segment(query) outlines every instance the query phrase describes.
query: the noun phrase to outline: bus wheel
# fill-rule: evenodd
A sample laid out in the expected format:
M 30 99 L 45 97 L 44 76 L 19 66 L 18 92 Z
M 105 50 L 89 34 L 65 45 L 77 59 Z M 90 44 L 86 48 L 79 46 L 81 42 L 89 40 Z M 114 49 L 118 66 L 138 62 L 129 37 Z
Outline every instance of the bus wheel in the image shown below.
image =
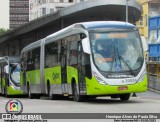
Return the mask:
M 32 93 L 31 92 L 29 84 L 28 84 L 27 88 L 28 92 L 28 97 L 29 99 L 33 99 L 34 97 Z
M 74 97 L 73 95 L 74 101 L 81 102 L 83 101 L 83 97 L 82 99 L 83 96 L 79 95 L 77 87 L 77 85 L 78 84 L 74 83 L 73 88 L 73 93 Z
M 120 99 L 123 101 L 125 101 L 129 100 L 130 96 L 130 93 L 126 93 L 128 94 L 123 94 L 119 95 Z
M 34 98 L 39 99 L 41 98 L 41 94 L 34 94 Z

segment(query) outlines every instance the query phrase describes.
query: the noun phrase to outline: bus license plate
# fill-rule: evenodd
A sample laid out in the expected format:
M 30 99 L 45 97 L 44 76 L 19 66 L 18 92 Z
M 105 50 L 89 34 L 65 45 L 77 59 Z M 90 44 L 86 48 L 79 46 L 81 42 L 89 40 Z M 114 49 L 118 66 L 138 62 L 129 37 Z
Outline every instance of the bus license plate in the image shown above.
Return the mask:
M 128 90 L 128 86 L 120 86 L 119 88 L 118 86 L 118 91 L 127 90 Z

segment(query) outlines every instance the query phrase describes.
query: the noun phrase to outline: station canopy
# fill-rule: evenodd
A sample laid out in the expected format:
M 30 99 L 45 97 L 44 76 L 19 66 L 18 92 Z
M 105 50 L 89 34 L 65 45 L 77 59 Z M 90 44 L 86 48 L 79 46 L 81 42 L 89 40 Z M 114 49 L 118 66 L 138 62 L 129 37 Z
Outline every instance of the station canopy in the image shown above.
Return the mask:
M 10 31 L 6 33 L 0 37 L 0 43 L 7 41 L 9 41 L 13 38 L 18 38 L 18 36 L 24 35 L 24 34 L 38 30 L 40 31 L 42 27 L 43 28 L 54 27 L 59 26 L 62 28 L 70 25 L 74 23 L 80 22 L 91 21 L 108 21 L 112 20 L 119 21 L 126 21 L 126 6 L 127 1 L 128 1 L 128 20 L 129 22 L 134 24 L 140 18 L 141 14 L 141 5 L 135 0 L 88 0 L 88 1 L 78 3 L 60 10 L 50 14 L 44 16 L 29 22 L 29 23 L 26 24 L 21 26 L 14 30 Z

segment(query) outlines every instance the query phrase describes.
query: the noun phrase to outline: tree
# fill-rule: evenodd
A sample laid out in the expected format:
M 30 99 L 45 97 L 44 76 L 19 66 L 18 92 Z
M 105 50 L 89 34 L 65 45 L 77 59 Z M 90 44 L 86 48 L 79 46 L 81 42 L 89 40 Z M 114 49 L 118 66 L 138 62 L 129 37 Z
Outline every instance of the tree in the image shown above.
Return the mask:
M 4 34 L 4 33 L 8 31 L 7 29 L 1 28 L 0 29 L 0 36 Z

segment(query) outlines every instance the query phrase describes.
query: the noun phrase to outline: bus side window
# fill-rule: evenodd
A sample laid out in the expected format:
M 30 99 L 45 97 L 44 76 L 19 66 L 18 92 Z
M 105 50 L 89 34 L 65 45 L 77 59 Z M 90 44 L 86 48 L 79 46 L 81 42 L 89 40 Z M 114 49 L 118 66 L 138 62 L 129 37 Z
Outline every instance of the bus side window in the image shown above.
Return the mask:
M 4 66 L 2 68 L 2 77 L 5 77 Z
M 73 36 L 70 43 L 70 49 L 69 47 L 70 53 L 69 58 L 70 56 L 69 60 L 70 58 L 69 65 L 70 65 L 74 67 L 77 67 L 77 62 L 78 52 L 77 48 L 78 44 L 78 41 L 76 41 L 74 36 Z
M 33 59 L 34 67 L 35 69 L 39 69 L 40 67 L 40 48 L 41 47 L 37 48 L 33 51 L 34 58 L 31 59 Z
M 28 52 L 27 55 L 27 68 L 28 72 L 29 70 L 33 70 L 34 68 L 33 58 L 33 54 L 32 53 L 34 52 L 30 51 L 32 52 Z
M 26 58 L 26 52 L 23 52 L 21 56 L 21 71 L 24 71 L 26 68 L 26 60 L 27 56 Z
M 90 79 L 92 78 L 91 68 L 90 59 L 90 55 L 83 52 L 82 53 L 82 71 L 84 75 Z
M 58 58 L 59 52 L 59 46 L 57 42 L 53 42 L 48 44 L 45 46 L 45 67 L 47 68 L 57 65 L 58 61 L 59 62 Z

